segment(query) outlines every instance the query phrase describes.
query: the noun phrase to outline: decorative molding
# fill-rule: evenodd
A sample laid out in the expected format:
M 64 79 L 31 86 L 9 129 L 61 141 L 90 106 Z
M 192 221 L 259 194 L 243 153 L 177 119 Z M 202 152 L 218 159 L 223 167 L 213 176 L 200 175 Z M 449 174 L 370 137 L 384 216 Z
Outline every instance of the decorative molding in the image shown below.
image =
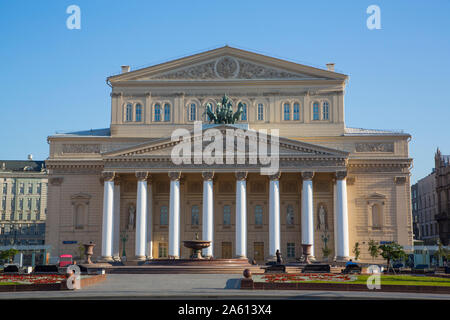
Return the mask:
M 312 180 L 314 176 L 314 172 L 310 171 L 305 171 L 301 173 L 303 179 L 306 180 Z
M 212 171 L 203 171 L 202 174 L 203 179 L 207 181 L 209 181 L 213 179 L 214 177 L 214 172 Z
M 345 179 L 347 176 L 347 171 L 337 171 L 336 174 L 336 179 L 339 180 Z
M 60 186 L 63 182 L 64 178 L 62 177 L 51 177 L 53 178 L 49 178 L 49 181 L 51 185 L 56 186 Z
M 71 201 L 72 205 L 76 204 L 77 203 L 83 203 L 87 205 L 88 205 L 90 200 L 93 197 L 89 194 L 83 193 L 79 193 L 71 196 Z
M 62 153 L 100 153 L 100 144 L 63 144 L 62 147 Z
M 355 146 L 355 151 L 358 152 L 386 152 L 393 153 L 394 151 L 394 143 L 383 143 L 380 142 L 376 143 L 356 143 Z
M 238 171 L 240 172 L 235 172 L 235 176 L 238 181 L 245 180 L 247 179 L 247 176 L 248 172 L 246 171 Z
M 406 178 L 405 176 L 398 176 L 394 177 L 394 183 L 398 185 L 405 184 L 407 179 Z
M 349 177 L 348 176 L 346 180 L 347 184 L 348 185 L 354 185 L 355 183 L 356 178 L 353 176 Z
M 179 172 L 169 172 L 168 175 L 170 179 L 171 180 L 173 181 L 180 180 L 181 176 L 181 172 L 177 171 Z

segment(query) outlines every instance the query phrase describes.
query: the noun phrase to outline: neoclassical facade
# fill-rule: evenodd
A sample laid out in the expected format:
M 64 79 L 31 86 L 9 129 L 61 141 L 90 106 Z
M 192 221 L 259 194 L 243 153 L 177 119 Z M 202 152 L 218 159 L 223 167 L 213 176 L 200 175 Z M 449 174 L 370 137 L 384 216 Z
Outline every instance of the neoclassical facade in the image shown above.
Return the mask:
M 213 242 L 203 255 L 219 258 L 247 258 L 262 262 L 273 257 L 278 248 L 288 261 L 301 257 L 302 244 L 310 244 L 317 260 L 326 256 L 344 260 L 352 257 L 354 244 L 360 242 L 362 260 L 371 260 L 367 250 L 367 241 L 396 241 L 403 245 L 412 245 L 412 225 L 410 199 L 410 165 L 408 146 L 410 135 L 400 132 L 345 127 L 344 92 L 348 76 L 335 72 L 333 63 L 323 70 L 226 46 L 220 48 L 154 66 L 130 71 L 129 66 L 123 66 L 121 74 L 108 77 L 107 81 L 111 88 L 111 124 L 109 128 L 49 136 L 50 155 L 46 163 L 49 173 L 49 191 L 46 241 L 53 247 L 52 255 L 74 252 L 79 244 L 91 241 L 97 244 L 94 250 L 95 255 L 107 261 L 125 256 L 130 259 L 188 258 L 191 253 L 181 242 L 199 237 Z M 244 136 L 243 162 L 234 157 L 209 162 L 194 152 L 196 141 L 204 150 L 212 142 L 205 135 L 211 129 L 224 136 L 220 145 L 236 152 L 237 145 L 226 140 L 226 133 L 230 130 Z M 229 96 L 235 109 L 240 102 L 244 107 L 236 125 L 209 125 L 205 109 L 208 103 L 215 105 L 225 93 Z M 276 140 L 278 148 L 277 172 L 262 172 L 263 163 L 254 159 L 251 147 Z M 188 162 L 174 163 L 173 151 L 186 141 L 195 145 Z M 184 129 L 190 135 L 176 138 L 176 129 Z M 199 135 L 194 134 L 199 121 L 203 121 Z M 266 129 L 266 137 L 252 134 Z

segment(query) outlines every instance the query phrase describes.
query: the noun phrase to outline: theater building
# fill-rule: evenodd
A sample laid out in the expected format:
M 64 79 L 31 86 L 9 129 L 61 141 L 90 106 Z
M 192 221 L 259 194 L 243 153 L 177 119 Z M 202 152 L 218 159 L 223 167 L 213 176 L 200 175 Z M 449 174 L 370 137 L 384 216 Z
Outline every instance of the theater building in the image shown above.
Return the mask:
M 92 241 L 96 244 L 94 255 L 106 261 L 119 260 L 125 255 L 127 259 L 189 258 L 191 251 L 183 246 L 182 241 L 198 238 L 212 241 L 212 246 L 203 255 L 218 258 L 246 257 L 261 262 L 272 258 L 278 248 L 289 262 L 301 257 L 303 244 L 311 244 L 316 259 L 324 259 L 324 246 L 331 250 L 328 258 L 347 259 L 353 256 L 353 247 L 358 241 L 361 248 L 361 260 L 371 260 L 367 248 L 368 240 L 395 241 L 403 245 L 412 245 L 412 226 L 410 196 L 410 165 L 408 146 L 410 135 L 402 132 L 346 127 L 345 122 L 344 93 L 348 76 L 334 71 L 333 63 L 320 69 L 225 46 L 217 49 L 137 70 L 123 66 L 121 74 L 108 77 L 107 81 L 111 88 L 111 123 L 109 128 L 53 135 L 49 137 L 50 155 L 46 163 L 49 175 L 46 243 L 52 245 L 52 255 L 75 252 L 80 244 Z M 208 103 L 217 104 L 226 93 L 236 109 L 240 102 L 244 107 L 236 125 L 202 125 L 200 132 L 204 133 L 212 128 L 222 133 L 237 128 L 246 138 L 246 150 L 264 141 L 262 137 L 252 138 L 251 133 L 266 129 L 268 142 L 278 141 L 279 157 L 277 171 L 267 174 L 261 172 L 262 163 L 252 161 L 252 153 L 245 151 L 244 163 L 217 162 L 209 164 L 195 158 L 194 152 L 191 163 L 174 164 L 172 151 L 180 145 L 182 139 L 173 139 L 172 135 L 177 128 L 192 133 L 199 120 L 208 123 L 205 109 Z M 204 149 L 210 142 L 200 136 L 200 144 Z M 228 145 L 224 135 L 223 146 Z

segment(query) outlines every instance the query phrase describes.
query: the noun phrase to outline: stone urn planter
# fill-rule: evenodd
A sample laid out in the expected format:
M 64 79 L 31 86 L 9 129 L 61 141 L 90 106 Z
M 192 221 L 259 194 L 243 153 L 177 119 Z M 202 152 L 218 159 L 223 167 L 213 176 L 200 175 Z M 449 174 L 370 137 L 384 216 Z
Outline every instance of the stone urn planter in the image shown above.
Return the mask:
M 307 264 L 311 264 L 310 258 L 311 254 L 311 249 L 312 245 L 310 244 L 302 244 L 303 254 L 303 262 Z
M 86 264 L 92 264 L 91 258 L 93 255 L 93 249 L 95 246 L 96 245 L 92 243 L 92 241 L 88 244 L 84 244 L 86 257 Z

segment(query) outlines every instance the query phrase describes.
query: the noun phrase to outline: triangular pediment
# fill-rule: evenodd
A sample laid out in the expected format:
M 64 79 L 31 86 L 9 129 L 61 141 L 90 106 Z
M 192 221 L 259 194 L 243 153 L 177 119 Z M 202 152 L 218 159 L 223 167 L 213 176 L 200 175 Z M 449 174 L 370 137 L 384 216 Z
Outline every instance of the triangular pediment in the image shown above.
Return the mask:
M 278 151 L 280 157 L 306 158 L 329 158 L 344 159 L 348 156 L 347 152 L 277 136 L 266 135 L 251 129 L 241 129 L 237 126 L 229 125 L 214 125 L 201 131 L 201 135 L 195 135 L 193 131 L 186 131 L 189 134 L 174 140 L 170 138 L 162 138 L 138 145 L 116 150 L 102 154 L 106 159 L 111 158 L 120 158 L 124 159 L 141 158 L 167 158 L 172 156 L 172 149 L 181 143 L 190 143 L 191 152 L 193 158 L 195 155 L 195 142 L 200 140 L 201 150 L 205 150 L 205 148 L 215 141 L 215 137 L 205 141 L 205 136 L 212 132 L 210 129 L 216 130 L 216 133 L 220 132 L 221 136 L 224 156 L 227 151 L 232 150 L 236 154 L 245 152 L 246 157 L 250 157 L 254 156 L 252 147 L 258 146 L 263 143 L 267 144 L 267 150 L 271 151 L 271 143 L 276 143 L 278 140 Z M 227 131 L 236 133 L 232 142 L 227 135 Z M 244 137 L 246 147 L 242 148 L 242 144 L 239 144 L 238 139 Z
M 111 83 L 123 81 L 222 81 L 245 80 L 344 80 L 348 77 L 342 74 L 312 67 L 243 50 L 226 46 L 224 47 L 187 57 L 167 62 L 162 64 L 140 69 L 107 78 Z

